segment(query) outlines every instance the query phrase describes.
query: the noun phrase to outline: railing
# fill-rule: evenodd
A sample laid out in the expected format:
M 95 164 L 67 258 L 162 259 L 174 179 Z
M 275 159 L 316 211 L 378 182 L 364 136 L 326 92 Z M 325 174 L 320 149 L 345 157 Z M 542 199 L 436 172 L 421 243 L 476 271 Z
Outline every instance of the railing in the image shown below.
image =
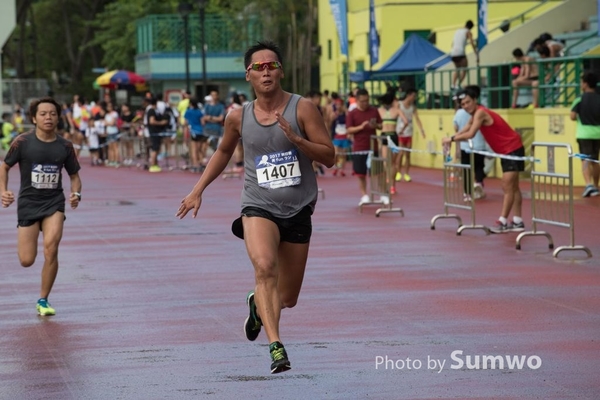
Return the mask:
M 569 55 L 573 48 L 577 47 L 578 46 L 591 39 L 598 37 L 598 32 L 596 31 L 582 38 L 576 42 L 572 44 L 565 49 L 564 48 L 564 53 L 565 55 Z
M 526 15 L 527 15 L 548 3 L 549 0 L 543 0 L 531 8 L 522 12 L 516 16 L 509 19 L 505 21 L 495 28 L 494 28 L 488 32 L 488 36 L 493 33 L 499 30 L 503 30 L 506 25 L 519 20 L 522 25 L 526 20 Z
M 259 20 L 255 18 L 240 21 L 209 13 L 205 18 L 205 27 L 207 51 L 212 52 L 237 52 L 242 51 L 252 43 L 261 38 L 262 32 L 262 27 Z M 165 53 L 172 52 L 184 52 L 184 23 L 181 16 L 174 14 L 168 15 L 151 15 L 137 21 L 137 54 L 161 52 Z M 189 44 L 191 53 L 200 52 L 202 48 L 200 43 L 201 33 L 201 27 L 198 15 L 190 15 L 188 29 Z
M 538 107 L 565 107 L 570 106 L 574 99 L 581 95 L 580 80 L 581 73 L 590 67 L 593 60 L 599 60 L 598 55 L 588 57 L 565 57 L 539 60 L 535 62 L 538 68 L 539 82 L 537 89 L 539 93 Z M 460 86 L 478 85 L 482 88 L 481 102 L 489 107 L 496 108 L 510 108 L 512 104 L 513 88 L 512 83 L 513 79 L 512 68 L 522 64 L 517 62 L 495 65 L 464 68 L 466 75 Z M 453 108 L 452 96 L 455 91 L 451 88 L 455 69 L 436 71 L 421 71 L 413 73 L 390 75 L 396 85 L 403 80 L 409 80 L 415 83 L 414 87 L 419 91 L 418 104 L 420 108 L 437 109 L 444 109 Z M 531 87 L 520 86 L 519 91 L 525 91 L 535 89 Z M 377 87 L 372 82 L 370 87 Z
M 520 251 L 522 238 L 529 236 L 545 236 L 548 240 L 549 250 L 554 248 L 552 237 L 549 233 L 537 229 L 537 224 L 545 224 L 569 229 L 570 244 L 554 249 L 553 256 L 557 257 L 560 252 L 567 250 L 572 251 L 577 250 L 585 252 L 588 257 L 592 257 L 591 249 L 580 245 L 575 245 L 575 228 L 573 194 L 573 153 L 570 144 L 556 143 L 533 142 L 531 146 L 530 155 L 534 157 L 545 158 L 545 165 L 539 167 L 533 162 L 531 174 L 532 231 L 523 232 L 516 238 L 516 249 Z M 568 156 L 568 167 L 566 173 L 557 172 L 557 165 L 555 165 L 556 153 L 561 150 Z
M 522 25 L 527 20 L 526 16 L 541 7 L 547 4 L 549 0 L 542 0 L 537 4 L 529 9 L 526 10 L 515 16 L 503 21 L 496 27 L 488 31 L 488 37 L 493 34 L 504 29 L 512 23 L 518 20 Z M 425 65 L 425 70 L 429 70 L 430 67 L 434 65 L 441 60 L 450 54 L 445 54 Z

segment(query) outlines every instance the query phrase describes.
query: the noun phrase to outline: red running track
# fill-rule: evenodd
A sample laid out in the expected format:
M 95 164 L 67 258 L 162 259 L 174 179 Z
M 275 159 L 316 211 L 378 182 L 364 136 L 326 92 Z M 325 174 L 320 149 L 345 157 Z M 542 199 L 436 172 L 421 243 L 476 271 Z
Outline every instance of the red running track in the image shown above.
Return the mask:
M 253 275 L 242 241 L 230 234 L 230 223 L 239 213 L 241 179 L 217 180 L 206 193 L 198 219 L 177 220 L 174 216 L 182 197 L 188 193 L 198 176 L 179 171 L 154 174 L 135 169 L 92 168 L 86 165 L 82 171 L 83 199 L 80 209 L 68 212 L 60 255 L 61 269 L 50 300 L 58 315 L 38 318 L 34 305 L 38 295 L 41 257 L 31 269 L 20 268 L 16 254 L 16 207 L 0 210 L 0 332 L 0 399 L 232 399 L 236 398 L 299 399 L 600 399 L 597 367 L 600 354 L 600 244 L 599 236 L 600 198 L 576 199 L 577 243 L 589 246 L 595 257 L 589 259 L 580 254 L 565 254 L 554 260 L 544 239 L 528 238 L 519 252 L 514 247 L 515 234 L 485 236 L 482 232 L 468 231 L 457 237 L 455 221 L 440 221 L 434 231 L 428 226 L 432 217 L 442 211 L 440 171 L 413 169 L 413 182 L 399 184 L 396 199 L 406 214 L 385 214 L 376 219 L 373 206 L 358 214 L 358 186 L 354 177 L 319 177 L 326 198 L 319 201 L 313 221 L 314 235 L 303 290 L 297 307 L 283 312 L 282 335 L 294 369 L 280 375 L 270 375 L 267 342 L 263 333 L 255 343 L 245 341 L 242 326 L 246 315 L 245 294 L 253 285 Z M 490 224 L 496 219 L 502 198 L 497 180 L 487 183 L 488 197 L 478 203 L 478 222 Z M 474 369 L 475 356 L 525 356 L 533 368 Z M 568 243 L 567 230 L 549 227 L 557 246 Z M 19 172 L 11 171 L 10 188 L 17 190 Z M 528 200 L 524 203 L 526 224 L 530 216 Z

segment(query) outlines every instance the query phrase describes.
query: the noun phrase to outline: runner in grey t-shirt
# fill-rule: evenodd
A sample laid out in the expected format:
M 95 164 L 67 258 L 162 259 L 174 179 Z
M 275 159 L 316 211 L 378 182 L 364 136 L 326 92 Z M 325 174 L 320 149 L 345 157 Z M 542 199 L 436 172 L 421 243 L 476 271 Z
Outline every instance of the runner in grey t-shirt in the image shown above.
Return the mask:
M 71 192 L 69 199 L 71 207 L 76 209 L 81 199 L 81 182 L 78 172 L 80 168 L 72 143 L 57 135 L 58 120 L 61 112 L 61 105 L 51 98 L 42 98 L 31 103 L 30 114 L 36 127 L 34 131 L 18 136 L 14 141 L 4 161 L 0 167 L 0 196 L 3 207 L 7 207 L 14 202 L 14 193 L 8 189 L 8 173 L 11 167 L 18 163 L 21 175 L 21 184 L 17 206 L 18 222 L 18 254 L 21 265 L 27 267 L 32 266 L 36 259 L 39 233 L 43 231 L 44 253 L 45 258 L 42 273 L 40 297 L 36 305 L 39 315 L 54 315 L 55 311 L 47 301 L 58 271 L 58 248 L 62 235 L 65 213 L 65 198 L 62 186 L 62 169 L 65 168 L 70 178 Z
M 302 284 L 312 229 L 311 218 L 317 195 L 317 187 L 311 162 L 315 161 L 330 167 L 334 165 L 335 151 L 322 116 L 311 101 L 283 91 L 280 82 L 283 77 L 280 49 L 272 42 L 258 42 L 245 53 L 246 76 L 256 95 L 256 100 L 243 108 L 231 111 L 226 118 L 223 140 L 207 166 L 202 176 L 191 192 L 183 199 L 176 215 L 181 219 L 191 210 L 195 218 L 201 205 L 203 191 L 225 169 L 241 136 L 243 140 L 245 180 L 242 196 L 242 217 L 235 221 L 232 228 L 235 235 L 244 239 L 249 257 L 254 267 L 256 287 L 247 294 L 246 301 L 250 310 L 244 326 L 247 339 L 252 341 L 257 338 L 263 325 L 268 339 L 272 374 L 290 370 L 291 365 L 279 335 L 279 321 L 282 308 L 290 308 L 296 305 Z

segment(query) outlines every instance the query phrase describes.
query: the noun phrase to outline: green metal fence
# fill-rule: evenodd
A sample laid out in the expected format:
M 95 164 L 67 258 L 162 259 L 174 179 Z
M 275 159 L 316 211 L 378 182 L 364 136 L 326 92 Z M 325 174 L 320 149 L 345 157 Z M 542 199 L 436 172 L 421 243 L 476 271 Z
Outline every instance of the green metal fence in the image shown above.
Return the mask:
M 205 18 L 205 35 L 208 52 L 237 52 L 245 50 L 249 45 L 262 37 L 262 28 L 257 18 L 250 18 L 246 20 L 236 20 L 219 15 L 207 14 Z M 164 15 L 151 15 L 137 21 L 137 54 L 163 52 L 161 53 L 178 52 L 184 52 L 184 25 L 183 18 L 176 14 L 168 14 Z M 188 33 L 190 52 L 201 52 L 201 30 L 200 19 L 198 15 L 189 15 Z
M 580 77 L 583 71 L 587 69 L 597 69 L 600 64 L 600 57 L 566 57 L 540 60 L 536 61 L 539 70 L 538 107 L 568 107 L 581 94 Z M 454 108 L 452 96 L 456 90 L 452 88 L 453 77 L 455 73 L 454 69 L 437 71 L 424 71 L 376 76 L 377 80 L 364 82 L 363 86 L 370 90 L 374 95 L 385 92 L 386 85 L 403 86 L 403 83 L 418 89 L 418 104 L 421 108 L 438 109 L 449 109 Z M 479 85 L 482 90 L 482 101 L 492 108 L 510 108 L 512 104 L 513 89 L 512 82 L 514 78 L 512 74 L 513 67 L 521 64 L 515 62 L 504 64 L 464 68 L 465 77 L 461 84 L 462 88 L 468 85 Z M 531 87 L 520 86 L 519 90 L 526 92 L 536 89 Z

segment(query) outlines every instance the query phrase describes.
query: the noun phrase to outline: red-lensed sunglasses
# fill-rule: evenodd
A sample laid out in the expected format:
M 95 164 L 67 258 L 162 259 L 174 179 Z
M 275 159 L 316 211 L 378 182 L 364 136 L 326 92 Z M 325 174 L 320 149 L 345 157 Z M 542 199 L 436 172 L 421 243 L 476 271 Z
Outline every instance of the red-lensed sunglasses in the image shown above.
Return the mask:
M 248 71 L 252 70 L 257 71 L 262 71 L 266 69 L 273 70 L 282 68 L 282 66 L 280 62 L 276 61 L 266 61 L 262 62 L 256 62 L 249 65 L 246 70 Z

